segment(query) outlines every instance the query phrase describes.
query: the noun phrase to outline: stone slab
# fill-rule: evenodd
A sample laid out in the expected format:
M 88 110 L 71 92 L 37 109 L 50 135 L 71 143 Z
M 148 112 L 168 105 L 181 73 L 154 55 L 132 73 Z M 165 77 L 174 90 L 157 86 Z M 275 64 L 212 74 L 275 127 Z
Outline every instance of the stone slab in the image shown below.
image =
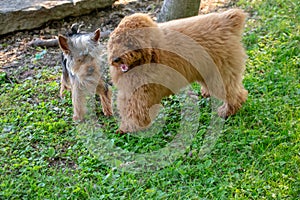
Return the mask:
M 95 9 L 104 8 L 112 5 L 116 0 L 0 0 L 0 35 L 6 34 L 11 32 L 36 28 L 51 20 L 57 20 L 62 19 L 68 16 L 78 16 L 89 13 Z

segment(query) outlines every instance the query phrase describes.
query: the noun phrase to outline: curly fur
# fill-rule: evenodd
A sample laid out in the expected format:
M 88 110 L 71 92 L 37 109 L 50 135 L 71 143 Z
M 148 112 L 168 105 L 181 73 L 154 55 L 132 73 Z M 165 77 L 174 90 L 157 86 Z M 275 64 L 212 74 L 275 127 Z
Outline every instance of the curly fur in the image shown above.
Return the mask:
M 113 82 L 118 87 L 118 96 L 117 103 L 121 118 L 120 132 L 128 132 L 140 130 L 147 128 L 155 116 L 157 110 L 157 106 L 163 97 L 176 93 L 183 87 L 192 82 L 199 82 L 202 86 L 201 92 L 203 97 L 215 96 L 225 103 L 218 109 L 218 115 L 225 118 L 236 113 L 241 108 L 242 103 L 246 101 L 248 93 L 244 88 L 242 82 L 242 77 L 245 67 L 246 55 L 241 40 L 246 15 L 241 9 L 233 9 L 220 13 L 214 13 L 206 15 L 176 20 L 159 24 L 155 23 L 150 17 L 144 14 L 134 14 L 123 19 L 118 26 L 112 33 L 108 42 L 109 60 L 111 66 L 110 70 Z

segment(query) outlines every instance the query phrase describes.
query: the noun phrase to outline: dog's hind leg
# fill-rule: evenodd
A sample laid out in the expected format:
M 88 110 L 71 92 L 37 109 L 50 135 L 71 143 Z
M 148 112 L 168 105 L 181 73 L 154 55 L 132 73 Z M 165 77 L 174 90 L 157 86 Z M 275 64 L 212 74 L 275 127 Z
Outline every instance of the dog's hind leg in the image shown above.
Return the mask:
M 61 81 L 60 94 L 60 98 L 64 98 L 65 94 L 64 96 L 64 91 L 66 90 L 70 90 L 70 82 L 68 78 L 67 78 L 63 75 L 61 75 Z
M 112 104 L 112 99 L 111 101 L 112 96 L 112 92 L 109 88 L 109 85 L 104 83 L 102 80 L 100 80 L 96 89 L 96 93 L 100 96 L 100 99 L 102 107 L 103 112 L 105 116 L 109 116 L 113 115 Z
M 248 95 L 248 91 L 244 89 L 244 88 L 242 84 L 238 85 L 237 84 L 235 85 L 231 85 L 231 86 L 226 88 L 226 99 L 224 103 L 221 107 L 218 108 L 218 115 L 221 117 L 226 118 L 231 115 L 235 114 L 242 106 L 242 105 L 246 100 Z
M 63 75 L 61 75 L 61 81 L 60 94 L 60 98 L 63 98 L 64 96 L 63 92 L 67 89 L 65 81 Z

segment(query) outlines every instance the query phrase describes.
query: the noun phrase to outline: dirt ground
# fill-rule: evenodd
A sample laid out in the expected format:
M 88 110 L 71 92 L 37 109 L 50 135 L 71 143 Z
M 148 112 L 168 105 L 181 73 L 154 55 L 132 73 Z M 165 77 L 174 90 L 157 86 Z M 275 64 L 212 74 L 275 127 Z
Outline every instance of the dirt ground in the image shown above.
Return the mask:
M 28 43 L 38 38 L 45 39 L 55 38 L 59 34 L 65 34 L 70 28 L 72 24 L 76 23 L 83 24 L 82 31 L 91 32 L 99 28 L 104 32 L 113 30 L 124 16 L 138 12 L 149 13 L 155 20 L 155 17 L 160 10 L 162 4 L 162 0 L 119 0 L 110 8 L 103 10 L 97 10 L 87 15 L 76 17 L 69 17 L 62 20 L 52 21 L 47 23 L 42 27 L 38 29 L 19 32 L 8 34 L 9 35 L 0 36 L 0 71 L 6 71 L 8 81 L 14 80 L 15 83 L 31 77 L 40 69 L 44 67 L 54 67 L 60 70 L 60 51 L 58 47 L 46 48 L 29 46 Z M 202 0 L 200 8 L 199 14 L 207 13 L 216 10 L 221 7 L 228 7 L 232 1 L 228 0 Z M 104 47 L 105 48 L 107 37 L 101 39 Z

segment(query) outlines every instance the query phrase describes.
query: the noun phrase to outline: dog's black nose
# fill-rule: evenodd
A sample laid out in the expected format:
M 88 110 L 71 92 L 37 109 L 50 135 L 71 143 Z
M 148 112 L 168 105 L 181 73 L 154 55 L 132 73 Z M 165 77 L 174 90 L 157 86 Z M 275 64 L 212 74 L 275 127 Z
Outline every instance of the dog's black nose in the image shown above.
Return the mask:
M 118 63 L 119 61 L 120 63 L 121 59 L 120 57 L 116 57 L 118 58 L 114 58 L 113 61 L 114 62 Z

